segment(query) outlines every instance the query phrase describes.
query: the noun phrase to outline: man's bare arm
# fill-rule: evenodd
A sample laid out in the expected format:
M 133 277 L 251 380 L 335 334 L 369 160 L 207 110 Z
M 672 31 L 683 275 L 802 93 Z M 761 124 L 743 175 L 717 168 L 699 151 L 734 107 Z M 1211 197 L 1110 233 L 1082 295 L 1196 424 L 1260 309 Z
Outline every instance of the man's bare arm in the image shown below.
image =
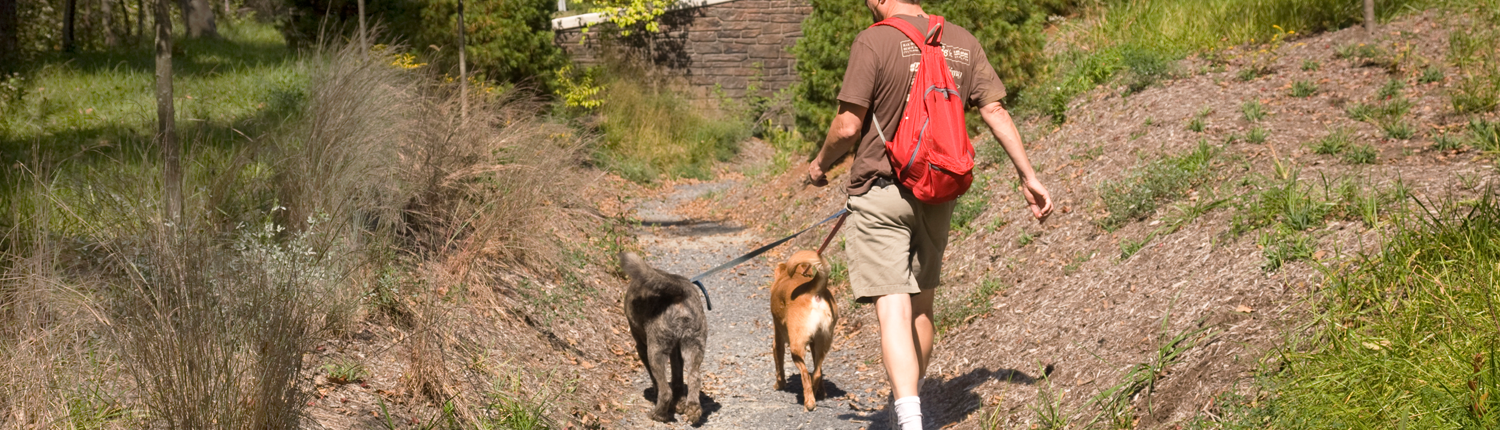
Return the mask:
M 1036 218 L 1044 221 L 1053 209 L 1053 204 L 1049 193 L 1041 183 L 1027 157 L 1018 131 L 1011 116 L 997 101 L 982 107 L 980 111 L 981 117 L 1009 156 L 1022 183 L 1022 192 Z
M 814 185 L 823 186 L 828 183 L 826 173 L 838 159 L 848 153 L 853 146 L 859 141 L 863 127 L 863 119 L 867 111 L 866 107 L 840 101 L 839 111 L 829 128 L 828 134 L 817 156 L 810 164 L 808 168 L 809 181 Z

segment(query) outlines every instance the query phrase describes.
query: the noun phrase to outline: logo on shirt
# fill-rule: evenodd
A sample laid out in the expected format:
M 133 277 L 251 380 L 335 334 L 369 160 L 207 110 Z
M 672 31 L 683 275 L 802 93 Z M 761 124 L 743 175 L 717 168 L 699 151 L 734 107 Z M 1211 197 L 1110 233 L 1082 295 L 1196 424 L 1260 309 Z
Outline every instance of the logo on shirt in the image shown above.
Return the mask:
M 970 50 L 953 46 L 945 45 L 942 48 L 945 57 L 949 62 L 964 66 L 971 66 L 971 59 L 972 55 Z M 921 53 L 917 46 L 909 40 L 905 40 L 900 43 L 901 57 L 919 57 Z M 950 68 L 954 68 L 955 64 L 950 64 Z

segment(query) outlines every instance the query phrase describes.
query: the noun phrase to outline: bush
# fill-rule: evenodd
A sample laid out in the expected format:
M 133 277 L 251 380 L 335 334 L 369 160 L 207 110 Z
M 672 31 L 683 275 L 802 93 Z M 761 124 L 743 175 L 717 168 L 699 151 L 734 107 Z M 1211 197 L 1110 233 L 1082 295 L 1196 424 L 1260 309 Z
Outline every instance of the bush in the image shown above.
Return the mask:
M 465 5 L 465 37 L 467 66 L 470 72 L 494 82 L 514 83 L 532 87 L 545 93 L 553 84 L 553 73 L 568 61 L 560 49 L 554 45 L 550 19 L 556 3 L 549 0 L 475 1 L 466 0 Z M 456 71 L 457 64 L 456 37 L 456 16 L 457 0 L 370 0 L 366 6 L 368 23 L 382 23 L 385 36 L 407 42 L 425 56 L 441 70 Z M 335 39 L 357 31 L 357 0 L 287 0 L 290 7 L 289 18 L 280 26 L 288 42 L 294 47 L 315 45 L 319 40 Z
M 655 84 L 628 72 L 618 72 L 605 86 L 604 104 L 599 112 L 604 117 L 600 127 L 605 138 L 595 155 L 604 166 L 635 182 L 652 182 L 663 176 L 705 178 L 711 177 L 713 163 L 727 160 L 738 152 L 739 144 L 750 136 L 750 124 L 745 120 L 723 113 L 703 113 L 662 84 Z

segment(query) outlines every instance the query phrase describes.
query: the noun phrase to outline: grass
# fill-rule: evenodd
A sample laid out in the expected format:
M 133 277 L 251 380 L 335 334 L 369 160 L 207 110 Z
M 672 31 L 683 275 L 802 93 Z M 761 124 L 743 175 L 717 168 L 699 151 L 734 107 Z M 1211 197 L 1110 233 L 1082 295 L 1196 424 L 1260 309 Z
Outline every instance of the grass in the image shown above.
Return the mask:
M 1381 123 L 1380 127 L 1387 138 L 1395 140 L 1404 140 L 1411 139 L 1415 134 L 1414 128 L 1407 122 L 1403 120 L 1401 121 L 1396 121 Z
M 955 327 L 965 324 L 974 317 L 987 313 L 991 308 L 991 299 L 995 296 L 1004 293 L 1008 286 L 998 279 L 989 278 L 984 280 L 965 297 L 961 299 L 953 298 L 946 294 L 940 296 L 937 306 L 935 326 L 940 335 Z
M 1317 71 L 1321 68 L 1321 64 L 1317 60 L 1311 59 L 1304 59 L 1299 68 L 1303 71 Z
M 1500 206 L 1490 197 L 1434 208 L 1435 214 L 1404 218 L 1380 254 L 1361 257 L 1331 274 L 1314 300 L 1316 332 L 1305 344 L 1283 350 L 1285 369 L 1273 376 L 1277 383 L 1273 426 L 1301 420 L 1307 428 L 1379 428 L 1385 423 L 1405 423 L 1406 427 L 1438 429 L 1493 428 L 1500 424 L 1500 366 L 1494 354 L 1500 344 L 1495 292 L 1487 287 L 1500 277 Z
M 1251 100 L 1241 104 L 1241 112 L 1245 120 L 1252 123 L 1257 122 L 1265 118 L 1267 113 L 1263 104 L 1257 100 Z
M 1466 27 L 1450 33 L 1448 62 L 1453 65 L 1455 78 L 1448 91 L 1449 102 L 1455 112 L 1462 115 L 1494 111 L 1500 104 L 1500 52 L 1500 28 L 1500 2 L 1492 0 L 1477 0 L 1478 6 L 1470 12 L 1474 19 Z
M 1294 97 L 1301 98 L 1307 98 L 1317 93 L 1318 89 L 1317 84 L 1306 80 L 1298 80 L 1293 83 L 1289 94 Z
M 1353 131 L 1347 128 L 1339 128 L 1330 132 L 1323 138 L 1311 145 L 1314 152 L 1318 154 L 1329 155 L 1335 155 L 1343 152 L 1353 144 Z
M 1472 146 L 1480 150 L 1493 153 L 1500 152 L 1500 122 L 1490 122 L 1486 120 L 1478 118 L 1470 119 L 1468 127 Z
M 620 71 L 606 84 L 603 106 L 600 110 L 604 140 L 596 155 L 607 168 L 630 180 L 638 182 L 653 182 L 662 177 L 686 177 L 704 179 L 712 177 L 712 164 L 725 161 L 738 152 L 739 144 L 750 135 L 750 129 L 743 119 L 729 117 L 727 113 L 703 113 L 663 84 L 652 83 L 632 72 Z
M 1262 127 L 1257 126 L 1250 129 L 1245 136 L 1246 142 L 1253 144 L 1261 144 L 1265 143 L 1269 135 L 1269 131 Z
M 1129 222 L 1141 220 L 1153 213 L 1160 202 L 1181 197 L 1190 189 L 1204 183 L 1212 178 L 1212 171 L 1220 150 L 1201 140 L 1196 149 L 1174 156 L 1168 156 L 1132 169 L 1124 179 L 1101 183 L 1098 188 L 1107 213 L 1105 217 L 1096 222 L 1107 230 L 1112 231 Z
M 322 366 L 322 370 L 326 372 L 329 382 L 336 384 L 345 384 L 363 381 L 370 374 L 364 365 L 358 361 L 347 358 L 333 361 Z
M 984 173 L 977 173 L 969 191 L 959 197 L 955 205 L 950 223 L 950 228 L 962 234 L 968 234 L 973 232 L 975 227 L 970 224 L 990 206 L 990 194 L 987 190 L 991 175 Z
M 1445 76 L 1443 70 L 1439 67 L 1435 65 L 1430 65 L 1424 69 L 1418 80 L 1419 83 L 1428 84 L 1442 81 Z
M 1175 335 L 1166 332 L 1171 317 L 1170 313 L 1163 318 L 1161 339 L 1166 340 L 1147 361 L 1130 366 L 1121 377 L 1121 381 L 1117 384 L 1105 389 L 1091 399 L 1091 403 L 1099 407 L 1101 411 L 1094 419 L 1094 424 L 1102 420 L 1111 428 L 1133 428 L 1137 420 L 1137 412 L 1134 404 L 1137 398 L 1142 398 L 1147 414 L 1151 414 L 1153 408 L 1151 397 L 1160 379 L 1166 376 L 1169 368 L 1183 357 L 1184 353 L 1216 334 L 1214 330 L 1199 323 L 1193 324 Z

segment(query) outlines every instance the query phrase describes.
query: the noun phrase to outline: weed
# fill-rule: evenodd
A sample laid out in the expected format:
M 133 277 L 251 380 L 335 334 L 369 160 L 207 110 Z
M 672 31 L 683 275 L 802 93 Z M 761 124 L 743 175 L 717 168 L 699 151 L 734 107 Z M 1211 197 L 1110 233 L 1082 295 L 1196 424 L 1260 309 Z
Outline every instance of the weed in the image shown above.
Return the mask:
M 1363 67 L 1375 67 L 1390 68 L 1395 66 L 1396 62 L 1394 56 L 1387 50 L 1377 45 L 1371 44 L 1359 43 L 1357 44 L 1350 44 L 1341 46 L 1336 49 L 1336 55 L 1338 58 L 1351 60 L 1358 66 Z
M 1350 164 L 1375 164 L 1378 160 L 1379 152 L 1371 145 L 1365 143 L 1360 145 L 1354 145 L 1350 147 L 1343 153 L 1342 158 L 1343 161 Z
M 1300 67 L 1302 71 L 1316 71 L 1320 69 L 1321 65 L 1317 60 L 1311 59 L 1304 59 Z
M 1381 128 L 1387 138 L 1397 140 L 1406 140 L 1412 138 L 1415 133 L 1414 129 L 1407 121 L 1393 121 L 1380 124 Z
M 1029 407 L 1037 416 L 1039 422 L 1034 428 L 1041 430 L 1065 430 L 1070 428 L 1070 418 L 1064 409 L 1063 398 L 1052 386 L 1050 379 L 1046 379 L 1046 388 L 1038 390 L 1037 398 L 1035 404 Z
M 1252 127 L 1247 133 L 1245 137 L 1246 142 L 1253 144 L 1262 144 L 1266 142 L 1269 134 L 1268 130 L 1262 127 L 1256 126 L 1258 127 Z
M 1148 415 L 1152 411 L 1151 397 L 1158 382 L 1167 375 L 1167 369 L 1178 361 L 1185 352 L 1217 334 L 1209 327 L 1202 327 L 1202 320 L 1168 339 L 1166 330 L 1170 323 L 1170 311 L 1168 316 L 1163 318 L 1163 333 L 1160 335 L 1168 340 L 1155 351 L 1155 355 L 1145 362 L 1136 364 L 1126 370 L 1120 383 L 1104 390 L 1091 399 L 1091 403 L 1097 405 L 1102 411 L 1094 420 L 1104 419 L 1115 428 L 1134 428 L 1136 414 L 1132 405 L 1138 394 L 1145 398 Z
M 1402 95 L 1402 92 L 1405 88 L 1405 82 L 1396 78 L 1391 78 L 1377 91 L 1377 99 L 1384 100 L 1391 99 Z
M 1472 144 L 1477 149 L 1488 152 L 1500 152 L 1500 122 L 1491 122 L 1478 118 L 1473 118 L 1468 125 Z
M 1107 181 L 1099 185 L 1099 192 L 1108 214 L 1097 223 L 1107 230 L 1113 231 L 1128 222 L 1143 219 L 1155 211 L 1159 201 L 1178 198 L 1188 190 L 1209 180 L 1219 149 L 1211 146 L 1205 141 L 1200 141 L 1196 149 L 1180 155 L 1166 157 L 1135 168 L 1123 179 L 1116 181 Z
M 1352 131 L 1347 128 L 1339 128 L 1330 132 L 1312 146 L 1312 150 L 1317 154 L 1330 155 L 1340 154 L 1351 145 L 1353 140 Z
M 1173 59 L 1161 51 L 1141 48 L 1126 49 L 1121 57 L 1122 66 L 1129 71 L 1125 78 L 1126 94 L 1132 94 L 1137 93 L 1164 80 L 1173 78 L 1175 74 Z
M 1175 233 L 1183 226 L 1192 222 L 1202 215 L 1227 203 L 1229 199 L 1215 199 L 1201 198 L 1196 201 L 1181 203 L 1174 206 L 1167 216 L 1163 217 L 1163 225 L 1138 241 L 1126 239 L 1121 242 L 1121 260 L 1128 259 L 1156 238 Z
M 1257 100 L 1251 100 L 1241 105 L 1241 111 L 1245 120 L 1252 123 L 1257 122 L 1264 118 L 1267 114 L 1267 113 L 1263 104 Z
M 340 359 L 323 365 L 322 368 L 327 374 L 328 381 L 335 384 L 345 384 L 362 381 L 368 376 L 368 372 L 365 366 L 358 361 L 351 359 Z
M 1418 80 L 1419 83 L 1426 84 L 1442 81 L 1445 77 L 1443 71 L 1439 66 L 1434 65 L 1430 65 L 1424 69 Z
M 990 202 L 990 193 L 986 190 L 991 176 L 983 172 L 975 176 L 969 191 L 958 198 L 957 202 L 954 207 L 952 216 L 950 220 L 950 228 L 962 234 L 968 234 L 973 232 L 972 222 L 985 211 Z
M 1257 244 L 1262 250 L 1266 262 L 1263 266 L 1264 270 L 1268 272 L 1276 271 L 1288 262 L 1311 259 L 1313 253 L 1311 237 L 1306 233 L 1278 227 L 1262 233 L 1257 240 Z
M 1463 139 L 1452 134 L 1445 132 L 1434 137 L 1434 142 L 1432 149 L 1440 151 L 1453 151 L 1462 150 L 1466 146 Z
M 1190 120 L 1186 126 L 1187 130 L 1199 133 L 1203 132 L 1205 128 L 1204 120 L 1200 117 L 1195 117 Z
M 1291 231 L 1305 231 L 1323 225 L 1325 218 L 1331 213 L 1333 206 L 1313 195 L 1313 187 L 1299 182 L 1299 174 L 1295 169 L 1287 172 L 1278 180 L 1274 180 L 1257 193 L 1242 197 L 1239 209 L 1232 222 L 1231 233 L 1237 235 L 1265 226 L 1280 225 Z
M 938 304 L 939 311 L 935 313 L 937 320 L 935 324 L 937 330 L 940 335 L 955 327 L 967 323 L 970 319 L 987 313 L 991 308 L 990 302 L 994 296 L 1004 293 L 1008 286 L 998 279 L 989 278 L 982 281 L 968 296 L 961 300 L 954 299 L 946 296 L 941 297 Z
M 1303 80 L 1299 80 L 1294 82 L 1290 90 L 1290 95 L 1299 98 L 1305 98 L 1314 95 L 1318 90 L 1317 84 L 1310 81 Z
M 1037 236 L 1032 235 L 1030 232 L 1023 230 L 1017 238 L 1017 243 L 1019 247 L 1024 247 L 1034 242 Z

